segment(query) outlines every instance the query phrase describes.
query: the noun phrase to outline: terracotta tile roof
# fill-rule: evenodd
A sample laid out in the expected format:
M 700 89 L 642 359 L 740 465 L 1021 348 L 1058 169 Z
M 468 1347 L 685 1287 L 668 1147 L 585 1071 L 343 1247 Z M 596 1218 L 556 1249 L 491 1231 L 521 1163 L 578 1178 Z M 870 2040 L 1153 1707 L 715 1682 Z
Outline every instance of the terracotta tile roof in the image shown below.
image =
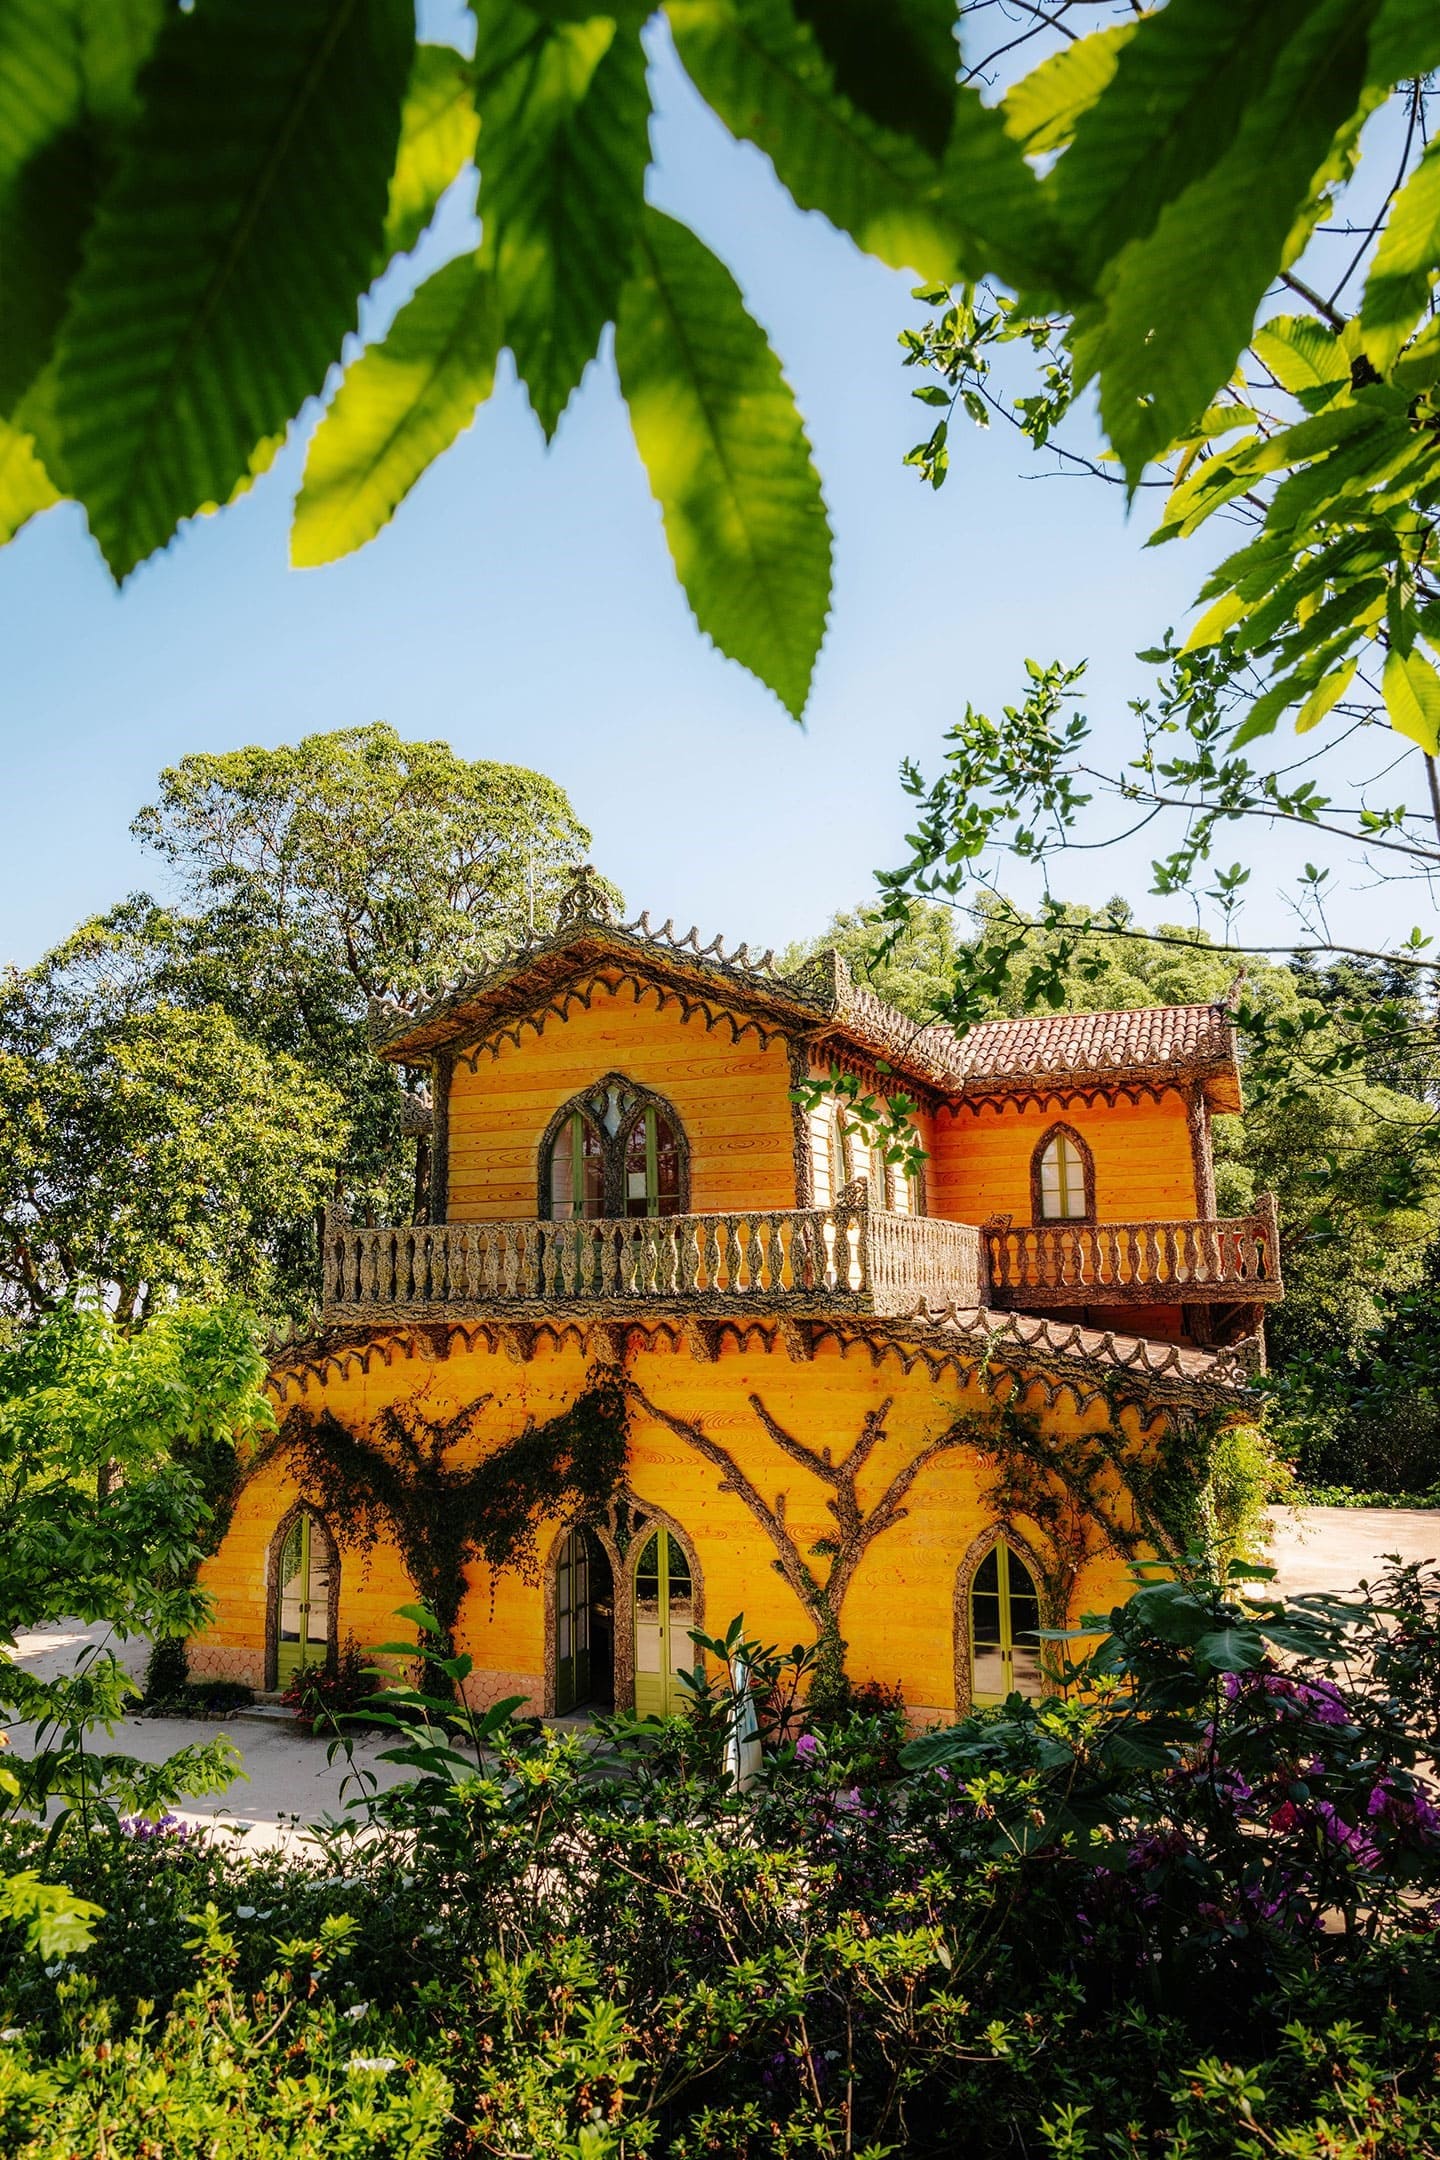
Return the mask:
M 1233 1037 L 1228 1013 L 1218 1005 L 1152 1006 L 1127 1010 L 1051 1014 L 985 1022 L 972 1029 L 959 1044 L 961 1069 L 967 1088 L 991 1080 L 1079 1073 L 1098 1075 L 1171 1066 L 1225 1065 L 1233 1060 Z

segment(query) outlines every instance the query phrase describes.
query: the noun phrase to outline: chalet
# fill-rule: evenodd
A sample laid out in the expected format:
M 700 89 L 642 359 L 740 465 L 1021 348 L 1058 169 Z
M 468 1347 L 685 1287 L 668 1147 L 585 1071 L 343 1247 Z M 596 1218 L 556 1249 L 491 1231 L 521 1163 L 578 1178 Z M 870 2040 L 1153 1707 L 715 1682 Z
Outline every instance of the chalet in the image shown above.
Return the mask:
M 547 1715 L 592 1702 L 663 1714 L 676 1709 L 693 1626 L 721 1632 L 735 1615 L 768 1641 L 817 1639 L 854 1680 L 899 1684 L 917 1722 L 1043 1684 L 1035 1630 L 1113 1603 L 1132 1559 L 1175 1549 L 1203 1517 L 1217 1438 L 1250 1415 L 1265 1305 L 1282 1294 L 1273 1202 L 1240 1219 L 1216 1218 L 1210 1120 L 1241 1107 L 1233 1029 L 1215 1005 L 996 1020 L 966 1034 L 907 1022 L 825 953 L 796 972 L 648 922 L 620 925 L 591 873 L 578 873 L 554 928 L 441 996 L 390 1002 L 376 1015 L 379 1052 L 428 1080 L 429 1220 L 380 1228 L 329 1217 L 317 1327 L 277 1348 L 271 1373 L 280 1429 L 248 1466 L 206 1580 L 215 1619 L 191 1648 L 192 1670 L 274 1688 L 300 1664 L 393 1635 L 395 1607 L 423 1597 L 472 1660 L 472 1700 L 518 1695 Z M 833 1092 L 816 1102 L 801 1084 L 837 1069 L 910 1100 L 924 1160 L 914 1175 L 886 1163 Z M 603 1486 L 583 1459 L 597 1402 L 614 1427 Z

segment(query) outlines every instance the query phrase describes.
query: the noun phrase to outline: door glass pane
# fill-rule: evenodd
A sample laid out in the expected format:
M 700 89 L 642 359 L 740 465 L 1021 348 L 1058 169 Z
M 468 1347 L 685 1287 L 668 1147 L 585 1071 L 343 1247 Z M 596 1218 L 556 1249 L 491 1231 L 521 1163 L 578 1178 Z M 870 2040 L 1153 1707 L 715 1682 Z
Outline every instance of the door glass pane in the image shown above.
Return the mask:
M 1005 1548 L 1009 1590 L 1009 1615 L 1014 1689 L 1025 1695 L 1037 1695 L 1041 1690 L 1041 1672 L 1037 1631 L 1040 1625 L 1039 1597 L 1035 1582 L 1024 1562 L 1010 1548 Z
M 637 1674 L 658 1674 L 662 1671 L 661 1642 L 662 1619 L 659 1534 L 653 1532 L 642 1551 L 635 1575 L 635 1659 Z
M 330 1630 L 330 1605 L 329 1594 L 330 1572 L 328 1550 L 323 1531 L 312 1522 L 309 1541 L 309 1572 L 306 1599 L 308 1610 L 306 1617 L 306 1635 L 308 1643 L 314 1647 L 317 1655 L 323 1655 L 329 1646 Z
M 283 1643 L 299 1643 L 302 1635 L 304 1588 L 305 1519 L 297 1516 L 286 1535 L 279 1565 L 279 1640 Z
M 647 1107 L 632 1124 L 625 1142 L 624 1185 L 628 1217 L 670 1215 L 680 1211 L 680 1153 L 677 1135 L 670 1121 L 662 1113 Z
M 668 1594 L 668 1614 L 671 1673 L 694 1669 L 695 1647 L 689 1637 L 689 1629 L 695 1625 L 692 1582 L 688 1562 L 683 1548 L 671 1533 L 667 1532 Z

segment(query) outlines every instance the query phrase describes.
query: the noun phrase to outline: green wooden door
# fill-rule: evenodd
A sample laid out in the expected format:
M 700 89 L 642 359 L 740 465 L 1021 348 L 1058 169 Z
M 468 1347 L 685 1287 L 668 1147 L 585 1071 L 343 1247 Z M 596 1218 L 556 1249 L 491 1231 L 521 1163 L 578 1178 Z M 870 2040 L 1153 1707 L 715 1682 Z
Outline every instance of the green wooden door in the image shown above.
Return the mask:
M 591 1699 L 591 1612 L 589 1547 L 583 1530 L 571 1531 L 560 1553 L 556 1583 L 556 1713 L 562 1714 Z
M 695 1624 L 693 1585 L 688 1560 L 679 1542 L 667 1531 L 656 1531 L 646 1540 L 636 1564 L 634 1586 L 635 1715 L 671 1716 L 686 1708 L 686 1697 L 676 1678 L 679 1672 L 693 1668 L 696 1656 L 688 1632 Z
M 284 1689 L 301 1667 L 326 1661 L 330 1651 L 328 1541 L 308 1514 L 297 1515 L 286 1534 L 280 1560 L 277 1591 L 277 1685 Z

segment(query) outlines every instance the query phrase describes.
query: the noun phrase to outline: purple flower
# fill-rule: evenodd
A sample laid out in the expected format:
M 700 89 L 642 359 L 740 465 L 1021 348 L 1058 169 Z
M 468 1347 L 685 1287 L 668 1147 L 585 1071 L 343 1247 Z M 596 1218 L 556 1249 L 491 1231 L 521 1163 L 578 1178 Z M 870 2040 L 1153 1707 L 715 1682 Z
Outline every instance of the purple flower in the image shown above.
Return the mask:
M 816 1735 L 806 1732 L 800 1735 L 795 1744 L 795 1752 L 798 1759 L 807 1764 L 813 1763 L 823 1752 L 820 1741 Z

